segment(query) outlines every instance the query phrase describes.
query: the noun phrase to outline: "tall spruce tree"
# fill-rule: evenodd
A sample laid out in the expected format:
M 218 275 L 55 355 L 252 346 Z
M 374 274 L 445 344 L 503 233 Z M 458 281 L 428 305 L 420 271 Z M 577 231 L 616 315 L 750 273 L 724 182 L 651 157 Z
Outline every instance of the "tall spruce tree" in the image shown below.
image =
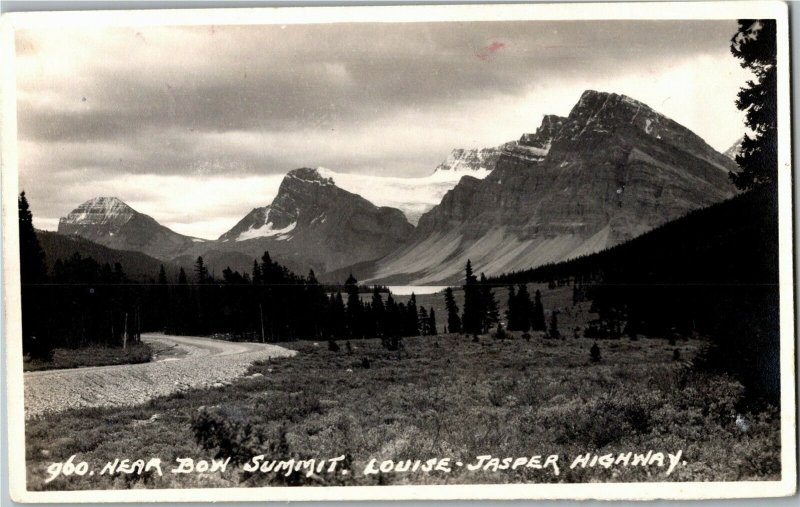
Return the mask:
M 498 305 L 491 287 L 483 273 L 481 273 L 480 284 L 481 289 L 482 331 L 485 334 L 489 332 L 489 329 L 499 322 L 499 312 Z
M 445 291 L 445 306 L 447 313 L 447 328 L 450 333 L 461 333 L 461 320 L 459 316 L 459 310 L 454 298 L 452 288 L 447 287 Z
M 411 296 L 406 306 L 406 315 L 404 335 L 407 336 L 420 336 L 419 322 L 420 323 L 416 301 L 416 295 L 412 292 Z
M 431 307 L 429 312 L 428 319 L 427 330 L 428 328 L 428 334 L 432 336 L 438 335 L 437 326 L 436 322 L 435 311 L 433 307 Z
M 731 179 L 738 188 L 743 190 L 752 188 L 763 183 L 777 182 L 777 66 L 776 21 L 772 19 L 739 19 L 737 31 L 731 40 L 731 53 L 741 60 L 741 66 L 753 72 L 755 79 L 747 82 L 746 86 L 740 89 L 736 103 L 737 108 L 746 112 L 746 123 L 752 133 L 745 134 L 736 160 L 742 171 L 730 173 Z
M 550 325 L 548 330 L 548 334 L 551 338 L 556 339 L 561 338 L 560 332 L 558 328 L 558 317 L 557 319 L 558 311 L 554 309 L 551 315 Z
M 464 307 L 462 319 L 462 327 L 465 333 L 477 335 L 482 332 L 481 290 L 477 278 L 473 273 L 471 262 L 468 258 L 465 270 L 465 285 L 463 286 L 464 294 Z
M 44 254 L 33 226 L 33 218 L 24 190 L 18 197 L 18 211 L 20 254 L 20 269 L 23 347 L 23 352 L 33 357 L 46 358 L 50 356 L 54 344 L 44 335 L 45 331 L 42 321 L 43 311 L 47 305 L 45 292 L 41 290 L 41 284 L 46 281 L 47 273 Z
M 532 328 L 536 330 L 540 328 L 533 327 L 535 305 L 531 301 L 529 293 L 526 284 L 521 284 L 518 286 L 516 307 L 518 312 L 518 320 L 519 330 L 528 333 Z M 542 313 L 541 320 L 542 318 L 541 330 L 544 330 L 544 317 Z
M 522 329 L 522 325 L 519 323 L 520 315 L 519 316 L 518 301 L 515 287 L 512 283 L 508 288 L 508 298 L 506 314 L 507 324 L 508 331 L 518 331 Z
M 349 336 L 355 338 L 361 336 L 361 314 L 362 307 L 360 299 L 358 286 L 356 278 L 351 273 L 345 283 L 345 289 L 347 296 L 347 323 Z
M 327 305 L 327 297 L 323 288 L 319 283 L 312 268 L 308 274 L 304 287 L 305 289 L 300 306 L 304 309 L 302 318 L 311 336 L 316 339 L 320 339 L 324 338 L 323 334 L 325 309 Z
M 209 280 L 209 275 L 207 267 L 206 267 L 202 256 L 198 256 L 194 266 L 195 278 L 197 285 L 202 285 L 206 284 Z
M 385 308 L 381 294 L 378 286 L 374 286 L 373 291 L 371 305 L 370 304 L 371 309 L 373 326 L 373 334 L 376 336 L 382 336 L 385 332 L 384 328 L 385 324 Z
M 541 297 L 541 293 L 538 289 L 535 293 L 531 319 L 531 329 L 535 331 L 546 331 L 546 324 L 543 305 Z
M 164 265 L 161 263 L 157 279 L 155 308 L 157 325 L 159 330 L 166 332 L 172 330 L 171 320 L 173 311 L 170 299 L 170 290 Z
M 428 320 L 428 312 L 424 306 L 420 306 L 418 314 L 418 325 L 419 335 L 426 336 L 430 334 L 428 328 L 429 321 Z

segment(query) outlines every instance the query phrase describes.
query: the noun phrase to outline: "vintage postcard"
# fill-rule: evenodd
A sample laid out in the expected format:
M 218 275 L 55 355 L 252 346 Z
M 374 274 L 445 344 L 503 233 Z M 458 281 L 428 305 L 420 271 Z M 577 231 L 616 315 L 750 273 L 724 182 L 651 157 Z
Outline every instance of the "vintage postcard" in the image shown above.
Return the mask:
M 2 170 L 5 368 L 8 383 L 9 473 L 12 497 L 23 502 L 424 499 L 615 499 L 772 497 L 793 494 L 796 485 L 795 392 L 788 26 L 785 3 L 746 2 L 349 7 L 15 14 L 2 17 Z

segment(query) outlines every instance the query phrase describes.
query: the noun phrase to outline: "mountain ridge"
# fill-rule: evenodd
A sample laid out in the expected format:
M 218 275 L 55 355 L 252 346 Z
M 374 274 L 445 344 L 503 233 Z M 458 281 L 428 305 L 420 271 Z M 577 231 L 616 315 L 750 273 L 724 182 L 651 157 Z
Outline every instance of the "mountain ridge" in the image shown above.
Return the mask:
M 546 157 L 536 161 L 507 149 L 499 158 L 496 169 L 483 180 L 464 178 L 444 196 L 440 204 L 422 216 L 410 243 L 377 263 L 368 280 L 375 283 L 438 284 L 458 282 L 466 260 L 470 259 L 476 272 L 485 271 L 488 276 L 523 269 L 595 252 L 631 239 L 667 221 L 732 196 L 736 192 L 726 174 L 736 166 L 694 133 L 638 101 L 622 95 L 587 90 L 573 108 L 552 137 Z

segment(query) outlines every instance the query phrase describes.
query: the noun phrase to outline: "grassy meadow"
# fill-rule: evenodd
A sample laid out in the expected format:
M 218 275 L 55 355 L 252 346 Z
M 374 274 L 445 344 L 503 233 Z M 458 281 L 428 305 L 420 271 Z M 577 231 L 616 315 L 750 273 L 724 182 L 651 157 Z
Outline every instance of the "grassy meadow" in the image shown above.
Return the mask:
M 338 342 L 339 351 L 329 350 L 327 343 L 297 342 L 283 344 L 300 352 L 296 357 L 254 364 L 248 376 L 220 389 L 184 391 L 132 408 L 81 409 L 29 420 L 25 431 L 29 489 L 166 488 L 283 485 L 319 485 L 438 484 L 616 481 L 711 481 L 764 480 L 780 478 L 779 411 L 767 408 L 755 413 L 743 413 L 736 407 L 742 394 L 741 384 L 729 378 L 694 371 L 690 361 L 705 345 L 700 339 L 684 339 L 671 347 L 665 339 L 649 338 L 598 341 L 602 359 L 592 362 L 589 351 L 594 341 L 562 332 L 564 339 L 554 341 L 535 334 L 528 341 L 517 333 L 502 341 L 485 334 L 475 342 L 472 337 L 453 334 L 405 339 L 402 352 L 390 352 L 376 339 Z M 558 455 L 559 475 L 548 468 L 521 467 L 515 470 L 470 470 L 465 465 L 449 471 L 363 474 L 369 461 L 442 458 L 474 463 L 481 454 L 501 458 Z M 682 452 L 682 463 L 667 477 L 666 467 L 620 466 L 569 469 L 574 457 L 584 454 Z M 328 459 L 346 455 L 340 466 L 351 471 L 347 475 L 298 473 L 290 475 L 244 471 L 243 464 L 259 453 L 270 459 Z M 151 472 L 60 476 L 45 484 L 48 466 L 73 456 L 96 472 L 115 459 L 161 459 L 164 475 Z M 216 456 L 233 458 L 224 472 L 169 474 L 179 457 L 210 460 Z M 545 301 L 566 301 L 569 287 L 543 291 Z M 566 327 L 577 323 L 581 313 L 573 311 L 563 320 Z
M 116 347 L 93 345 L 81 348 L 58 348 L 53 350 L 52 358 L 48 360 L 26 358 L 23 363 L 23 371 L 35 371 L 86 367 L 144 363 L 150 361 L 155 351 L 151 345 L 140 342 L 131 342 L 125 350 L 120 346 Z

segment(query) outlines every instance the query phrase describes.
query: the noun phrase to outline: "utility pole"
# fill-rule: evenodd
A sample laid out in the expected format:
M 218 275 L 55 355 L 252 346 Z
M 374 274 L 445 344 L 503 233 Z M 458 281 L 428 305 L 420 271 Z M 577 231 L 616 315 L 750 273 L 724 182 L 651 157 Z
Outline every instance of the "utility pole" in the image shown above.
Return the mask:
M 127 346 L 127 328 L 128 318 L 128 314 L 126 311 L 125 316 L 124 324 L 123 343 L 123 350 L 126 350 Z

